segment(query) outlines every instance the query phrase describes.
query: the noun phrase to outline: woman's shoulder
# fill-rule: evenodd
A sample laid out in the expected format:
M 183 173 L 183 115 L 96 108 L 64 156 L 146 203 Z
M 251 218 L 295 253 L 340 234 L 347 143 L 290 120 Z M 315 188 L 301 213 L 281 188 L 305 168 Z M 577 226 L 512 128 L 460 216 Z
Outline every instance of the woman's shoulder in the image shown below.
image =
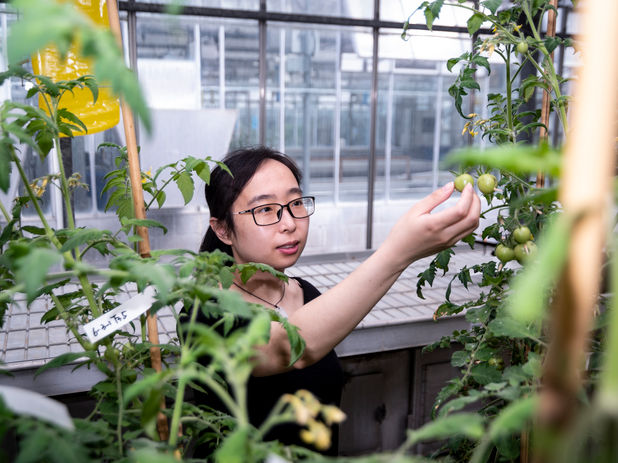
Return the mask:
M 296 280 L 299 284 L 302 290 L 305 304 L 319 296 L 321 293 L 313 284 L 306 280 L 300 277 L 292 277 L 292 279 Z

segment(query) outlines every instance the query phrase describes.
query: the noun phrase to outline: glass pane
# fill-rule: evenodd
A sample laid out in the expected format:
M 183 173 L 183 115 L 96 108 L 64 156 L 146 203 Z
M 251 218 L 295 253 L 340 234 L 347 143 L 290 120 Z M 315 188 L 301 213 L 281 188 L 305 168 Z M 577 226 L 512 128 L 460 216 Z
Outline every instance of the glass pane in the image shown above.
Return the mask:
M 192 6 L 242 10 L 258 10 L 260 1 L 258 0 L 182 0 L 181 5 L 186 6 Z M 178 0 L 145 0 L 145 3 L 168 4 L 178 5 L 179 4 Z
M 444 173 L 440 171 L 440 159 L 456 146 L 461 146 L 465 141 L 461 136 L 460 117 L 454 109 L 453 99 L 448 95 L 448 89 L 455 77 L 446 70 L 446 60 L 459 54 L 471 43 L 466 35 L 439 33 L 429 34 L 422 31 L 415 31 L 408 41 L 404 41 L 393 31 L 386 31 L 380 38 L 379 49 L 380 53 L 378 94 L 376 198 L 400 198 L 425 195 L 443 182 Z
M 360 19 L 373 19 L 374 0 L 267 0 L 267 10 L 275 12 L 315 15 L 326 16 L 333 16 Z
M 153 129 L 149 135 L 143 130 L 140 138 L 142 163 L 145 169 L 156 169 L 188 155 L 221 157 L 233 148 L 258 143 L 259 127 L 259 72 L 258 25 L 256 21 L 250 21 L 147 14 L 138 14 L 137 26 L 138 74 L 151 110 Z M 172 188 L 167 198 L 166 207 L 181 207 L 185 204 L 180 193 Z
M 409 0 L 380 0 L 380 19 L 384 21 L 391 21 L 404 22 L 409 19 L 410 24 L 425 24 L 425 18 L 423 10 L 416 10 L 423 1 L 419 0 L 410 2 Z M 468 19 L 472 14 L 470 11 L 455 5 L 444 4 L 441 9 L 438 19 L 434 20 L 434 25 L 453 26 L 458 26 L 465 27 Z M 469 6 L 473 6 L 471 1 Z
M 371 33 L 365 29 L 341 29 L 330 27 L 318 27 L 289 26 L 269 27 L 267 45 L 267 143 L 287 153 L 295 159 L 304 173 L 305 191 L 326 200 L 366 200 L 370 125 L 371 56 Z

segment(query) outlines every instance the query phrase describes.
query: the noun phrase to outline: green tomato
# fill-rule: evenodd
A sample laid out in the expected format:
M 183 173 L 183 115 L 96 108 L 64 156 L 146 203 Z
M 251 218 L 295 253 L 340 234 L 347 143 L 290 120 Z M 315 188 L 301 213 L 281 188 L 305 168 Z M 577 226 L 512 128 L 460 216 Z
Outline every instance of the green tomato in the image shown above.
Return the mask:
M 514 259 L 515 255 L 513 249 L 509 247 L 502 244 L 499 244 L 496 248 L 495 253 L 496 257 L 502 262 L 505 263 Z
M 493 193 L 496 187 L 497 183 L 496 177 L 492 174 L 486 173 L 478 177 L 477 182 L 478 187 L 481 192 L 486 195 Z
M 454 180 L 455 188 L 460 192 L 462 192 L 466 185 L 469 184 L 474 185 L 474 178 L 469 174 L 465 173 L 465 174 L 460 175 Z
M 537 249 L 536 244 L 532 241 L 528 241 L 522 244 L 518 244 L 514 249 L 514 254 L 516 259 L 520 264 L 524 264 L 530 260 L 536 255 Z
M 519 42 L 516 47 L 517 52 L 522 55 L 526 53 L 528 50 L 528 45 L 526 41 L 524 40 L 523 40 Z
M 513 231 L 513 236 L 516 242 L 521 244 L 525 243 L 531 239 L 532 235 L 529 228 L 525 226 L 520 226 Z

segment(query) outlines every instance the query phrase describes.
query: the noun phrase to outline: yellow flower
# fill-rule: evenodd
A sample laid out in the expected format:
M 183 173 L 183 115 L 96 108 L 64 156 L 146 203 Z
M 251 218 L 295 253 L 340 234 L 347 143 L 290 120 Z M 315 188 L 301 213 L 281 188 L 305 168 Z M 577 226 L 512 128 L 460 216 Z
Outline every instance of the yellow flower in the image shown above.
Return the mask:
M 514 31 L 517 32 L 519 32 L 520 28 L 521 30 L 522 24 L 518 24 L 520 25 L 516 25 L 514 28 Z
M 346 419 L 346 414 L 337 407 L 330 405 L 324 405 L 322 408 L 322 414 L 327 424 L 330 425 L 334 423 L 340 423 Z
M 308 424 L 308 429 L 304 429 L 300 431 L 300 438 L 306 443 L 313 444 L 318 450 L 325 450 L 329 448 L 331 443 L 331 434 L 329 429 L 322 423 L 312 420 Z
M 305 390 L 299 390 L 295 393 L 300 399 L 312 417 L 316 417 L 320 410 L 320 403 L 309 391 Z
M 465 124 L 461 134 L 462 136 L 466 134 L 466 133 L 469 129 L 470 123 L 470 121 L 467 121 Z

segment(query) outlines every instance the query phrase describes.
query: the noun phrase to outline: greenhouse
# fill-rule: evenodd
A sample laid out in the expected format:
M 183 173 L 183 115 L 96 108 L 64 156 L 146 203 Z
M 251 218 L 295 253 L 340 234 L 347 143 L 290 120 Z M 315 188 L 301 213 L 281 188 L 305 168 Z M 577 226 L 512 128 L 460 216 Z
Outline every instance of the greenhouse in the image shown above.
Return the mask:
M 122 0 L 12 0 L 1 5 L 0 122 L 0 462 L 284 462 L 307 461 L 410 462 L 616 462 L 618 456 L 618 306 L 613 296 L 618 285 L 616 156 L 618 145 L 618 2 L 602 0 Z

